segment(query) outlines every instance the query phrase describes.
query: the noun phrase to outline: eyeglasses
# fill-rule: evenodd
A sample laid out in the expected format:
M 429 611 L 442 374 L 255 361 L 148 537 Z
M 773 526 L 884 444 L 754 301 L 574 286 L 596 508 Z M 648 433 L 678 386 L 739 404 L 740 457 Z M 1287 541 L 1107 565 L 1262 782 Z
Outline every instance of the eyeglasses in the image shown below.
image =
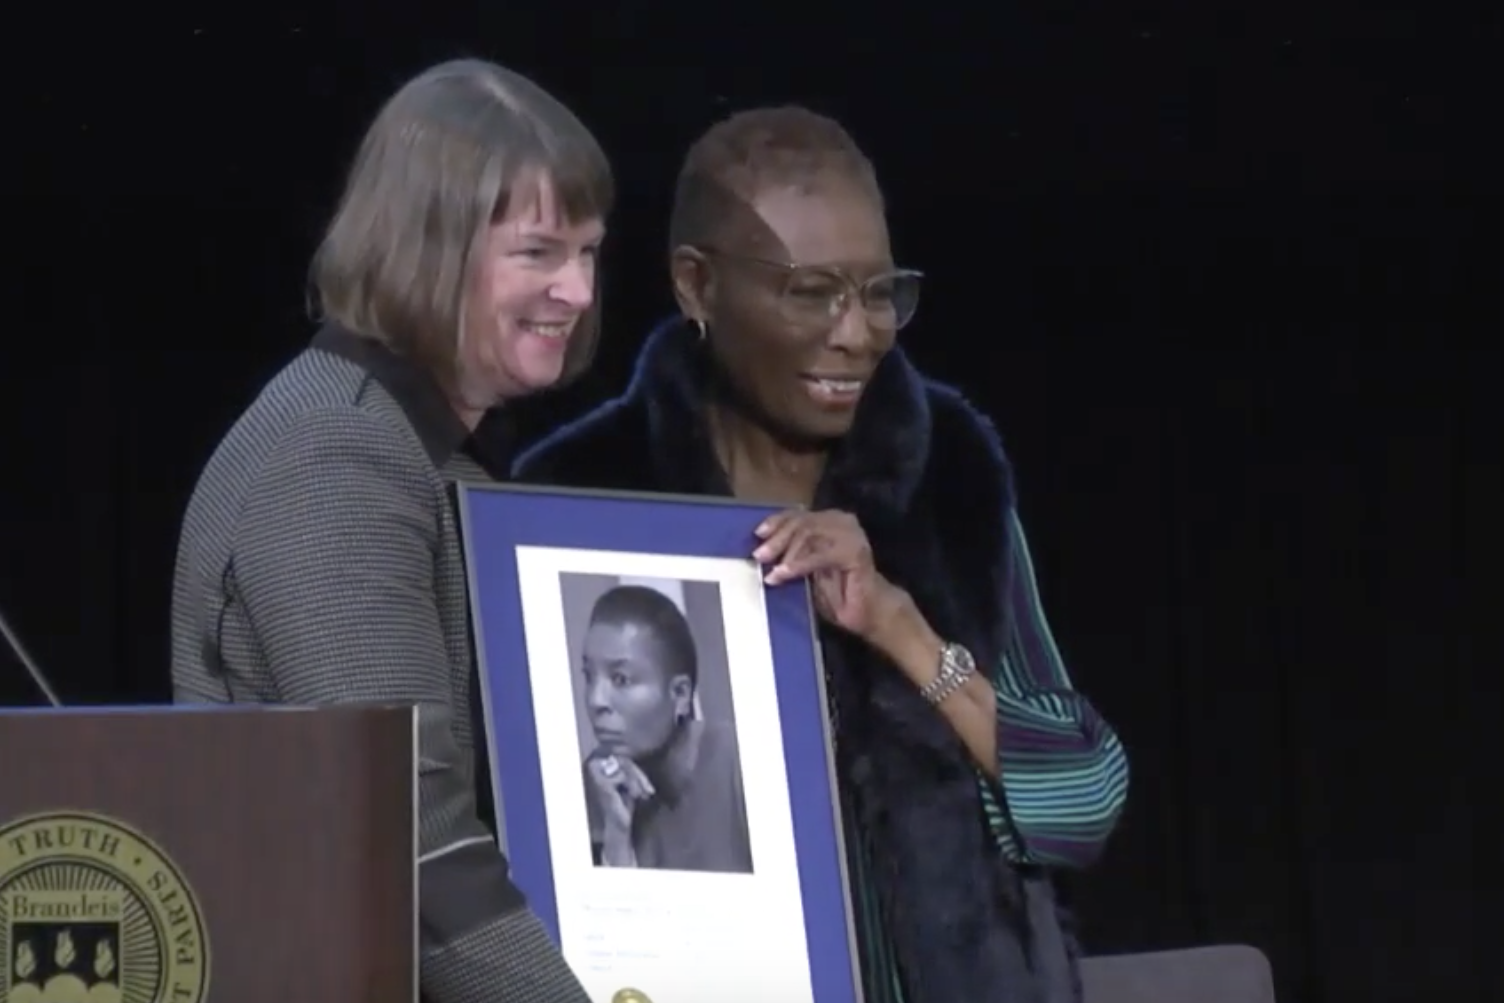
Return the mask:
M 805 265 L 731 253 L 714 248 L 700 247 L 701 252 L 711 256 L 760 266 L 782 274 L 779 307 L 788 323 L 808 327 L 827 326 L 845 316 L 855 298 L 862 306 L 870 323 L 879 330 L 898 331 L 911 321 L 917 309 L 923 272 L 907 269 L 894 269 L 860 280 L 838 266 Z

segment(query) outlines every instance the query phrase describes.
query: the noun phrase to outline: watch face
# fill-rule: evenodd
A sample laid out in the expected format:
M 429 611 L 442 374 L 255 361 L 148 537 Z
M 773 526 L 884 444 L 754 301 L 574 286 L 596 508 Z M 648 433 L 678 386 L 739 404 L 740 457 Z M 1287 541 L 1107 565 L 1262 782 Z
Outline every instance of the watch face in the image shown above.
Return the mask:
M 958 644 L 953 644 L 947 647 L 947 655 L 961 672 L 969 674 L 975 671 L 975 663 L 973 657 L 967 648 Z

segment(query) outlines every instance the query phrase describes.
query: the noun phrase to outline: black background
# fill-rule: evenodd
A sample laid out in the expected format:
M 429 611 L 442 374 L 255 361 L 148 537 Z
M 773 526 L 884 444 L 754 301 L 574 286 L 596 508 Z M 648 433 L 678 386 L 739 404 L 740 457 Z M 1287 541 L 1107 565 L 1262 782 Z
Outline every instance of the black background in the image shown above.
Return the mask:
M 1098 952 L 1241 940 L 1270 953 L 1285 1002 L 1384 1003 L 1504 999 L 1498 951 L 1501 862 L 1498 632 L 1483 610 L 1497 575 L 1500 474 L 1497 323 L 1480 319 L 1496 280 L 1496 232 L 1474 223 L 1498 110 L 1482 97 L 1490 34 L 1483 14 L 1383 5 L 1027 1 L 1021 6 L 826 4 L 361 5 L 326 2 L 314 10 L 276 1 L 221 19 L 60 8 L 8 33 L 6 254 L 12 259 L 0 398 L 0 603 L 73 702 L 165 700 L 167 595 L 177 520 L 199 464 L 257 387 L 307 339 L 305 267 L 357 139 L 382 98 L 423 65 L 458 54 L 489 56 L 530 74 L 577 109 L 617 163 L 623 196 L 608 251 L 608 344 L 597 374 L 571 394 L 525 407 L 534 431 L 621 386 L 644 329 L 670 307 L 663 265 L 667 204 L 679 156 L 704 126 L 733 108 L 795 99 L 842 118 L 879 164 L 902 262 L 932 276 L 906 347 L 933 374 L 959 383 L 997 419 L 1017 467 L 1048 608 L 1077 681 L 1118 725 L 1135 767 L 1130 811 L 1101 868 L 1076 884 L 1090 946 Z M 0 702 L 27 703 L 25 680 L 5 666 Z

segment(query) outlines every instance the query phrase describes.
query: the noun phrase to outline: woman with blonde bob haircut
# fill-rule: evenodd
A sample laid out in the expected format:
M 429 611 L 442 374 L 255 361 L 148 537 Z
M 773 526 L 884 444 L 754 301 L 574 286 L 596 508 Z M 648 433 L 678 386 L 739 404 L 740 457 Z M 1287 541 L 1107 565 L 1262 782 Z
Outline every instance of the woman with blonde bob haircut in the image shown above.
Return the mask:
M 428 1003 L 586 1003 L 585 993 L 515 886 L 489 826 L 485 775 L 460 541 L 446 491 L 449 481 L 504 478 L 511 458 L 503 411 L 508 401 L 558 385 L 586 369 L 597 339 L 597 257 L 614 196 L 610 167 L 596 140 L 568 109 L 529 80 L 493 64 L 467 60 L 438 65 L 411 80 L 381 109 L 360 147 L 343 198 L 313 263 L 312 277 L 323 324 L 310 345 L 273 378 L 222 441 L 203 472 L 184 517 L 175 575 L 172 630 L 175 695 L 178 702 L 327 704 L 376 702 L 417 704 L 419 725 L 421 984 Z

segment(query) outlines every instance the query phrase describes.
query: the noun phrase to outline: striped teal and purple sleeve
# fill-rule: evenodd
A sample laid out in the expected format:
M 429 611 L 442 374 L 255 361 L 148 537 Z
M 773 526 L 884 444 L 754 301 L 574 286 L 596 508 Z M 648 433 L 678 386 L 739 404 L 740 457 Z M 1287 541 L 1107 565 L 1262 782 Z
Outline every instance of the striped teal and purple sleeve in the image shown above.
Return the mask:
M 1012 861 L 1079 869 L 1097 860 L 1124 807 L 1129 781 L 1128 761 L 1117 735 L 1086 698 L 1074 690 L 1040 603 L 1034 570 L 1021 522 L 1010 512 L 1009 527 L 1013 567 L 1009 591 L 1011 634 L 993 679 L 996 692 L 1000 781 L 982 777 L 984 808 L 1003 853 Z

